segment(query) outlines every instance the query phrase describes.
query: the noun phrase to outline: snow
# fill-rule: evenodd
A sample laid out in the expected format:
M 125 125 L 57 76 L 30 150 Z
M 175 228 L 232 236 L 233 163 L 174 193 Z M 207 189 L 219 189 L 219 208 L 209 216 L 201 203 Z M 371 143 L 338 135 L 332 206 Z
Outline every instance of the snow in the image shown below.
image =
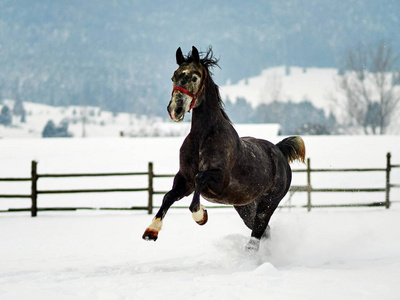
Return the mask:
M 185 123 L 185 126 L 171 122 L 167 118 L 140 116 L 133 114 L 123 113 L 115 114 L 111 112 L 102 110 L 98 107 L 87 106 L 83 107 L 76 106 L 60 107 L 54 107 L 36 103 L 24 102 L 24 107 L 27 113 L 26 118 L 26 123 L 20 123 L 20 117 L 14 117 L 13 127 L 6 127 L 0 126 L 0 137 L 5 138 L 41 137 L 42 132 L 48 120 L 53 120 L 57 125 L 64 119 L 69 120 L 69 131 L 76 137 L 117 137 L 122 133 L 126 136 L 182 136 L 188 133 L 190 123 Z M 245 98 L 254 108 L 263 103 L 269 103 L 276 100 L 284 102 L 291 101 L 297 103 L 308 100 L 316 107 L 324 110 L 327 116 L 331 111 L 338 121 L 345 124 L 349 122 L 342 106 L 338 104 L 343 95 L 338 86 L 340 76 L 337 69 L 329 68 L 303 68 L 292 66 L 288 74 L 284 65 L 263 70 L 260 75 L 240 80 L 237 84 L 230 84 L 220 85 L 221 98 L 225 101 L 229 100 L 235 103 L 237 98 Z M 400 108 L 397 108 L 387 132 L 391 134 L 400 134 Z M 4 104 L 14 108 L 14 100 L 4 100 Z M 84 118 L 86 122 L 84 127 L 82 123 Z M 191 119 L 189 115 L 185 119 Z
M 314 209 L 309 213 L 303 208 L 279 208 L 271 219 L 272 240 L 261 244 L 260 252 L 254 254 L 246 253 L 244 247 L 251 234 L 232 208 L 210 208 L 211 204 L 202 200 L 208 210 L 209 220 L 205 226 L 197 226 L 188 210 L 170 209 L 164 221 L 164 226 L 156 242 L 145 242 L 140 238 L 153 217 L 142 211 L 116 212 L 112 211 L 40 212 L 37 218 L 30 218 L 28 213 L 0 213 L 0 299 L 251 299 L 398 299 L 400 291 L 400 205 L 395 201 L 389 210 L 382 208 L 360 208 Z M 148 161 L 153 161 L 156 174 L 173 173 L 177 171 L 178 153 L 183 137 L 163 138 L 14 139 L 0 139 L 0 177 L 29 176 L 31 159 L 38 160 L 38 173 L 121 172 L 146 170 Z M 392 163 L 399 164 L 400 136 L 304 136 L 308 154 L 314 168 L 369 167 L 385 167 L 385 154 L 392 151 Z M 113 194 L 51 195 L 39 195 L 39 206 L 89 205 L 94 206 L 132 206 L 146 201 L 146 194 L 117 193 Z M 343 174 L 330 173 L 330 178 L 323 174 L 312 176 L 314 186 L 383 186 L 385 173 L 355 174 L 342 178 Z M 126 177 L 117 179 L 64 179 L 39 182 L 40 188 L 46 189 L 90 187 L 99 188 L 142 184 L 141 179 Z M 312 196 L 313 200 L 326 203 L 353 202 L 358 194 L 324 194 Z M 29 183 L 0 183 L 1 193 L 29 193 Z M 1 207 L 28 207 L 29 199 L 0 199 Z M 384 193 L 372 193 L 356 201 L 383 201 Z M 171 177 L 156 183 L 156 189 L 168 189 L 172 183 Z M 277 142 L 284 137 L 260 133 L 254 135 Z M 392 169 L 392 183 L 400 183 L 400 169 Z M 294 173 L 294 184 L 304 184 L 304 176 Z M 392 189 L 391 200 L 400 200 L 400 189 Z M 291 204 L 301 204 L 305 195 L 295 195 Z M 181 200 L 179 205 L 188 206 L 191 199 Z M 293 169 L 304 168 L 302 164 L 294 164 Z M 155 199 L 155 204 L 160 204 L 161 196 Z M 248 126 L 246 135 L 253 133 Z
M 13 215 L 1 216 L 0 220 L 2 245 L 0 252 L 2 263 L 0 274 L 0 299 L 179 299 L 353 299 L 397 299 L 400 291 L 400 211 L 395 207 L 387 211 L 380 209 L 333 211 L 317 211 L 310 213 L 303 211 L 279 211 L 272 224 L 272 240 L 270 248 L 265 242 L 257 254 L 246 253 L 243 248 L 249 233 L 234 212 L 228 209 L 210 211 L 209 223 L 202 227 L 196 225 L 187 211 L 171 210 L 165 220 L 165 226 L 157 242 L 146 242 L 141 240 L 141 233 L 151 218 L 144 213 L 92 214 L 88 215 L 69 213 L 44 214 L 37 218 Z
M 324 110 L 327 116 L 331 111 L 340 123 L 347 123 L 348 116 L 344 114 L 344 110 L 343 106 L 338 104 L 343 98 L 343 93 L 339 89 L 340 76 L 337 69 L 329 68 L 302 68 L 294 66 L 290 67 L 288 74 L 284 65 L 263 70 L 260 75 L 240 80 L 237 84 L 228 84 L 220 86 L 220 93 L 223 100 L 225 101 L 229 100 L 235 103 L 237 98 L 244 98 L 255 108 L 262 103 L 267 104 L 275 101 L 299 103 L 306 100 L 310 102 L 316 107 Z M 400 122 L 399 124 L 400 108 L 397 108 L 387 132 L 394 134 L 399 134 Z M 374 94 L 373 89 L 370 93 Z
M 114 114 L 109 111 L 103 111 L 98 107 L 81 107 L 77 106 L 57 107 L 41 104 L 29 102 L 24 102 L 24 107 L 27 113 L 26 119 L 25 123 L 20 122 L 21 117 L 17 116 L 13 116 L 13 125 L 7 127 L 0 125 L 0 138 L 41 138 L 43 130 L 49 120 L 52 120 L 57 125 L 64 120 L 68 121 L 68 131 L 75 137 L 110 137 L 118 137 L 122 134 L 127 137 L 170 136 L 186 136 L 190 129 L 190 122 L 176 123 L 169 120 L 158 117 L 139 116 L 134 114 L 122 113 Z M 256 134 L 262 134 L 277 135 L 279 130 L 279 124 L 237 124 L 235 127 L 241 135 Z M 14 108 L 14 100 L 4 100 L 4 104 L 11 108 Z M 83 125 L 83 119 L 87 120 Z M 189 114 L 187 119 L 191 119 Z
M 284 65 L 279 67 L 269 68 L 262 71 L 260 75 L 244 79 L 233 85 L 224 85 L 220 87 L 220 92 L 222 99 L 229 99 L 235 103 L 238 97 L 244 98 L 248 101 L 255 107 L 262 103 L 269 103 L 273 101 L 292 101 L 296 103 L 306 100 L 311 101 L 317 108 L 323 108 L 327 111 L 331 110 L 334 103 L 330 101 L 332 96 L 338 94 L 337 81 L 339 77 L 337 69 L 329 68 L 309 68 L 305 69 L 298 67 L 290 67 L 290 73 L 286 74 Z
M 26 114 L 26 122 L 21 124 L 19 116 L 13 116 L 13 125 L 8 127 L 0 126 L 0 138 L 41 138 L 43 129 L 48 121 L 51 120 L 57 125 L 63 120 L 67 120 L 69 125 L 67 130 L 75 137 L 119 137 L 122 131 L 125 135 L 144 136 L 161 134 L 173 136 L 179 135 L 183 135 L 185 128 L 174 126 L 170 122 L 166 123 L 162 118 L 156 117 L 139 116 L 134 114 L 122 113 L 115 114 L 109 111 L 103 111 L 99 107 L 89 106 L 74 106 L 58 107 L 25 101 L 23 103 Z M 13 109 L 15 101 L 14 100 L 4 100 L 4 104 Z M 85 124 L 82 123 L 85 119 Z

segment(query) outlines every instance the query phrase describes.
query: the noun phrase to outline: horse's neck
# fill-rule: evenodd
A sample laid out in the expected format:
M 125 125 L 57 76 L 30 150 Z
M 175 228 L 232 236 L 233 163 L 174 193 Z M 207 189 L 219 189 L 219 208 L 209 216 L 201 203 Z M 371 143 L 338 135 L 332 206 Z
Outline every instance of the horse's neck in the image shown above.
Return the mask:
M 203 99 L 201 105 L 193 110 L 192 122 L 191 127 L 191 134 L 196 135 L 197 139 L 202 139 L 209 132 L 219 126 L 223 126 L 225 123 L 229 124 L 229 121 L 223 116 L 217 96 L 210 93 L 205 95 L 206 99 Z

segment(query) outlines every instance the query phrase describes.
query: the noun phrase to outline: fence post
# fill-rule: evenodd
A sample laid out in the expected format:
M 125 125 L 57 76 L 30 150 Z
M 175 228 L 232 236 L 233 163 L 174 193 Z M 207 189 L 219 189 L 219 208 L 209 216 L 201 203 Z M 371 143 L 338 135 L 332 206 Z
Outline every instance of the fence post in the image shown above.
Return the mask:
M 307 211 L 310 212 L 311 210 L 311 177 L 311 173 L 310 158 L 307 158 Z
M 154 175 L 153 170 L 153 164 L 154 163 L 150 162 L 148 164 L 148 214 L 152 214 L 153 208 L 153 179 Z
M 36 217 L 37 215 L 37 182 L 38 178 L 37 173 L 37 163 L 36 161 L 32 161 L 31 164 L 31 217 Z
M 386 209 L 389 209 L 391 203 L 390 202 L 390 186 L 391 188 L 390 181 L 391 163 L 391 153 L 389 152 L 386 157 L 387 158 L 386 173 L 386 190 L 385 201 L 385 205 Z

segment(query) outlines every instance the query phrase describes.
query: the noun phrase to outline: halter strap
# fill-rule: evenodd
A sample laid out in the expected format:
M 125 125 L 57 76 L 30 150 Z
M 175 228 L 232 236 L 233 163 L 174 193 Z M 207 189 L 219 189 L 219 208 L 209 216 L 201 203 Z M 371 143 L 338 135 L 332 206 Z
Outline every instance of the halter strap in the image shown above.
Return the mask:
M 192 98 L 192 100 L 188 112 L 190 112 L 193 108 L 197 99 L 200 97 L 204 90 L 207 77 L 207 73 L 206 69 L 202 66 L 204 73 L 204 77 L 202 85 L 198 92 L 195 94 L 192 93 L 182 87 L 178 86 L 174 87 L 172 91 L 171 96 L 173 95 L 175 91 L 179 91 L 187 95 Z

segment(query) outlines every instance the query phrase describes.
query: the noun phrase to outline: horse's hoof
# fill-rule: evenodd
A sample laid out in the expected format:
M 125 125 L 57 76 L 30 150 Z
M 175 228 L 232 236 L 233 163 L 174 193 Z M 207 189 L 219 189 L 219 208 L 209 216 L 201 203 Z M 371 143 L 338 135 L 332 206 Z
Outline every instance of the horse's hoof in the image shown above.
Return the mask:
M 246 244 L 245 248 L 246 252 L 257 252 L 259 250 L 260 240 L 256 238 L 252 237 L 251 238 L 247 244 Z
M 198 219 L 194 217 L 195 220 L 197 224 L 202 225 L 206 224 L 208 220 L 208 215 L 207 210 L 202 207 L 203 214 L 201 218 L 202 219 Z
M 156 241 L 158 237 L 158 231 L 157 231 L 153 229 L 147 228 L 142 237 L 144 240 L 149 241 Z
M 203 217 L 200 221 L 196 222 L 200 225 L 203 225 L 207 223 L 208 219 L 208 214 L 206 209 L 204 209 L 204 212 Z

